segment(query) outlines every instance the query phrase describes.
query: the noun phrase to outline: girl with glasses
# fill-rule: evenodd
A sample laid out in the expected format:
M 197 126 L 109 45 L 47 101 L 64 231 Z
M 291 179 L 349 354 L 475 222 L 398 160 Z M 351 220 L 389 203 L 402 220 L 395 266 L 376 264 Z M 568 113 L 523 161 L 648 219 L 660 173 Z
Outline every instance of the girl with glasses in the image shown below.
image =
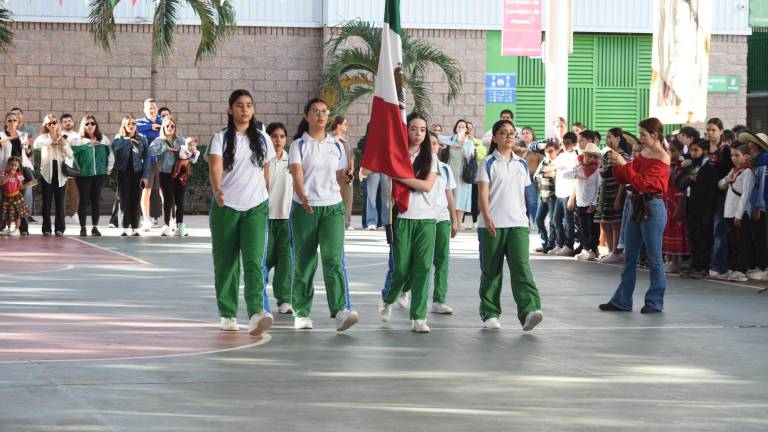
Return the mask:
M 109 140 L 100 130 L 98 123 L 93 115 L 88 114 L 82 118 L 79 130 L 81 140 L 72 148 L 74 155 L 75 162 L 80 172 L 80 176 L 75 178 L 79 194 L 78 211 L 80 226 L 80 236 L 87 236 L 86 221 L 88 209 L 91 213 L 91 236 L 101 236 L 98 226 L 100 215 L 101 191 L 114 165 L 114 156 L 111 149 Z
M 67 177 L 63 172 L 62 165 L 66 158 L 73 158 L 73 151 L 67 139 L 61 135 L 57 118 L 52 114 L 47 114 L 44 119 L 40 134 L 35 140 L 33 146 L 35 150 L 40 150 L 41 160 L 40 166 L 42 181 L 43 204 L 42 213 L 43 220 L 42 231 L 44 236 L 51 236 L 51 224 L 50 215 L 52 202 L 55 202 L 56 208 L 54 227 L 56 236 L 62 236 L 65 230 L 64 207 L 64 202 L 63 198 Z

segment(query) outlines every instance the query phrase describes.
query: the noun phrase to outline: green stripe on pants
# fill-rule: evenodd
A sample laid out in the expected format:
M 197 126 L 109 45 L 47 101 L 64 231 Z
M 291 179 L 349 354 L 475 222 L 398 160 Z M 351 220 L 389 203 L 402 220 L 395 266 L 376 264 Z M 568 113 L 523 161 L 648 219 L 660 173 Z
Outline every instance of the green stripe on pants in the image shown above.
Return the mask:
M 218 307 L 220 316 L 229 318 L 237 316 L 240 275 L 240 262 L 242 257 L 244 276 L 244 297 L 249 317 L 266 309 L 268 312 L 268 301 L 265 295 L 265 279 L 264 264 L 267 230 L 268 200 L 246 211 L 238 211 L 225 206 L 212 205 L 210 219 L 215 285 Z
M 321 256 L 326 294 L 331 317 L 335 317 L 337 312 L 344 309 L 351 309 L 348 292 L 344 255 L 345 209 L 342 203 L 328 206 L 313 206 L 313 214 L 308 214 L 302 206 L 294 202 L 290 217 L 291 236 L 294 254 L 294 265 L 291 302 L 296 317 L 310 317 L 314 291 L 313 281 L 317 266 L 317 250 L 319 244 Z
M 289 232 L 289 221 L 286 219 L 269 219 L 269 231 L 267 253 L 267 271 L 274 269 L 272 281 L 273 295 L 276 299 L 278 305 L 291 302 L 291 283 L 293 271 Z
M 402 291 L 411 291 L 410 319 L 415 320 L 426 319 L 430 271 L 432 266 L 435 244 L 435 231 L 436 223 L 435 219 L 425 220 L 416 220 L 397 218 L 395 222 L 395 242 L 391 245 L 390 258 L 390 267 L 383 293 L 383 300 L 390 305 L 395 302 Z
M 434 255 L 433 266 L 434 264 L 433 297 L 433 302 L 445 303 L 448 284 L 448 268 L 450 248 L 451 228 L 451 221 L 441 221 L 436 223 L 436 229 Z
M 500 297 L 502 288 L 503 264 L 505 256 L 510 273 L 513 296 L 517 305 L 518 318 L 523 324 L 528 313 L 540 309 L 540 297 L 530 268 L 529 253 L 529 229 L 524 227 L 514 228 L 496 228 L 496 236 L 491 238 L 486 229 L 479 229 L 481 269 L 480 302 L 480 315 L 483 321 L 493 317 L 497 318 L 502 314 Z

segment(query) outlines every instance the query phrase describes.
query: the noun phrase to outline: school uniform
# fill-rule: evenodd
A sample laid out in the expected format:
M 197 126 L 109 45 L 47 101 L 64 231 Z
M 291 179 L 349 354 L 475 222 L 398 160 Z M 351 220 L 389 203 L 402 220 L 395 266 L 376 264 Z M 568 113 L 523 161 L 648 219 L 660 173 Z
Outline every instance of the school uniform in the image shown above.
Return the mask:
M 214 269 L 215 286 L 219 313 L 222 318 L 233 318 L 237 316 L 240 275 L 240 262 L 242 257 L 244 280 L 244 297 L 249 318 L 258 313 L 270 311 L 266 289 L 266 266 L 269 206 L 268 193 L 264 177 L 263 166 L 251 162 L 252 153 L 249 139 L 247 135 L 236 132 L 234 141 L 235 155 L 231 170 L 223 172 L 221 184 L 225 202 L 220 207 L 214 200 L 210 214 L 210 223 Z M 222 130 L 214 135 L 208 153 L 221 156 L 224 152 L 226 131 Z M 263 132 L 259 130 L 261 145 L 264 152 L 264 165 L 274 158 L 275 152 L 271 139 Z
M 294 261 L 291 295 L 291 302 L 296 318 L 308 318 L 311 312 L 314 290 L 313 280 L 317 267 L 317 250 L 319 245 L 321 255 L 326 295 L 331 317 L 336 317 L 338 312 L 351 309 L 347 272 L 344 254 L 345 210 L 336 174 L 337 170 L 346 170 L 348 165 L 343 145 L 329 135 L 320 140 L 313 139 L 307 132 L 291 144 L 289 154 L 289 165 L 302 165 L 304 180 L 304 192 L 314 213 L 309 214 L 302 206 L 299 196 L 294 193 L 289 225 Z
M 278 306 L 291 302 L 291 282 L 293 274 L 293 269 L 289 233 L 289 219 L 293 194 L 292 178 L 288 164 L 289 159 L 288 152 L 284 151 L 280 158 L 275 157 L 270 161 L 269 178 L 269 229 L 267 253 L 267 272 L 274 268 L 274 273 L 272 281 L 273 294 L 277 301 Z
M 433 302 L 438 303 L 445 303 L 448 284 L 448 267 L 450 250 L 451 228 L 451 217 L 445 192 L 452 192 L 457 186 L 453 173 L 449 165 L 442 162 L 438 161 L 438 166 L 439 174 L 437 177 L 436 215 L 437 219 L 436 228 L 434 256 L 433 263 L 434 267 L 433 292 Z
M 480 302 L 480 316 L 483 321 L 493 318 L 499 318 L 502 312 L 501 299 L 503 264 L 505 256 L 510 271 L 512 291 L 517 307 L 517 316 L 521 323 L 525 323 L 528 314 L 540 309 L 540 296 L 534 281 L 529 262 L 529 224 L 525 204 L 525 188 L 531 181 L 527 164 L 523 159 L 513 153 L 511 159 L 507 159 L 499 151 L 494 151 L 492 155 L 488 156 L 478 168 L 477 182 L 489 183 L 489 213 L 495 227 L 496 233 L 495 237 L 491 237 L 486 228 L 485 216 L 481 215 L 478 230 L 481 267 Z
M 410 320 L 426 320 L 430 273 L 434 258 L 436 235 L 436 223 L 437 215 L 436 206 L 438 193 L 444 194 L 445 189 L 440 190 L 437 179 L 429 192 L 411 190 L 407 212 L 399 213 L 394 223 L 394 239 L 390 247 L 388 270 L 381 299 L 387 304 L 393 305 L 403 291 L 411 291 Z M 431 172 L 438 173 L 437 155 L 432 156 Z M 418 156 L 411 154 L 411 163 Z

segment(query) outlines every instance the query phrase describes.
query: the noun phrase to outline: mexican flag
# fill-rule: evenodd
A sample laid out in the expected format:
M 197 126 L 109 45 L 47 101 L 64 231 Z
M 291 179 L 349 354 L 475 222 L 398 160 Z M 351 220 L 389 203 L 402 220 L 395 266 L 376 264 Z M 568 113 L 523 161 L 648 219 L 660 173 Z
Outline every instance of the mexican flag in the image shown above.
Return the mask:
M 413 178 L 414 176 L 410 160 L 404 100 L 400 100 L 395 78 L 395 69 L 402 66 L 402 49 L 399 7 L 399 0 L 386 0 L 384 24 L 382 30 L 381 50 L 375 84 L 374 97 L 368 131 L 367 142 L 361 165 L 373 171 L 385 174 L 393 178 Z M 400 182 L 392 181 L 392 197 L 399 210 L 404 213 L 408 207 L 410 190 Z

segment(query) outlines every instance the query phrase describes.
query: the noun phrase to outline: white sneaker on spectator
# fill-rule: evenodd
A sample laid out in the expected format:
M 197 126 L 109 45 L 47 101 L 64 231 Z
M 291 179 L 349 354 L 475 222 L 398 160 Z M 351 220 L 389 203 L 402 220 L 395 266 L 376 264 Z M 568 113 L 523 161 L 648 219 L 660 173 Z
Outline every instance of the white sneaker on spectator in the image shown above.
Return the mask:
M 557 246 L 554 246 L 548 253 L 548 255 L 552 256 L 556 256 L 562 248 Z
M 764 271 L 762 271 L 758 269 L 754 269 L 749 271 L 746 275 L 749 280 L 755 280 L 760 281 L 768 279 L 768 270 Z
M 313 323 L 310 317 L 295 317 L 294 322 L 294 329 L 298 330 L 302 330 L 304 329 L 308 330 L 313 328 Z
M 712 278 L 720 280 L 728 280 L 730 275 L 730 272 L 720 273 L 714 270 L 709 270 L 709 277 Z
M 437 302 L 433 302 L 431 309 L 432 314 L 433 313 L 440 314 L 453 314 L 453 308 L 443 303 Z
M 620 255 L 613 253 L 609 253 L 609 254 L 603 257 L 602 257 L 601 261 L 602 263 L 611 264 L 621 263 L 623 261 Z
M 543 314 L 540 310 L 536 310 L 528 313 L 525 320 L 523 327 L 523 331 L 530 331 L 534 329 L 543 319 Z
M 583 251 L 575 256 L 575 259 L 582 261 L 590 260 L 589 259 L 590 255 L 590 251 L 586 250 L 583 250 Z
M 354 231 L 355 230 L 354 226 L 350 225 L 346 227 L 346 230 L 350 231 Z
M 117 226 L 115 224 L 111 223 L 109 223 L 108 226 L 108 228 L 117 228 Z
M 400 308 L 406 309 L 409 307 L 410 303 L 410 292 L 401 292 L 400 296 L 398 298 L 397 303 Z
M 163 225 L 161 233 L 161 236 L 169 236 L 173 233 L 168 225 Z
M 271 327 L 274 319 L 271 313 L 262 311 L 261 313 L 255 314 L 250 318 L 249 323 L 249 334 L 253 336 L 259 336 L 266 331 Z
M 502 327 L 498 318 L 492 317 L 484 321 L 483 326 L 485 329 L 494 330 L 498 330 L 502 328 Z
M 379 299 L 378 308 L 378 318 L 383 322 L 388 322 L 391 318 L 392 312 L 390 304 L 385 303 L 383 299 Z
M 731 281 L 745 282 L 749 280 L 748 279 L 747 276 L 743 273 L 739 271 L 733 271 L 729 273 L 728 280 Z
M 16 228 L 9 232 L 8 236 L 13 237 L 18 237 L 20 236 L 20 232 L 19 229 Z
M 169 227 L 170 227 L 172 231 L 176 231 L 177 230 L 177 226 L 176 219 L 172 217 L 169 223 Z
M 597 261 L 598 256 L 597 255 L 594 251 L 590 250 L 589 252 L 588 250 L 588 255 L 587 260 L 590 261 Z
M 369 231 L 376 231 L 376 226 L 372 225 L 368 225 L 366 229 Z
M 279 313 L 282 314 L 292 314 L 293 312 L 292 305 L 289 303 L 282 303 L 278 308 Z
M 126 237 L 131 235 L 131 230 L 128 228 L 124 228 L 122 231 L 122 232 L 121 236 Z
M 427 324 L 426 320 L 412 320 L 412 331 L 413 331 L 417 333 L 428 333 L 430 332 L 430 328 Z
M 355 311 L 346 309 L 338 312 L 337 313 L 335 318 L 336 322 L 336 327 L 337 331 L 345 331 L 351 327 L 359 321 L 359 314 Z
M 7 227 L 1 231 L 0 232 L 0 236 L 8 236 L 10 234 L 11 230 L 11 229 Z
M 145 231 L 150 231 L 152 227 L 152 223 L 150 221 L 146 220 L 144 220 L 141 225 L 141 230 L 147 232 Z
M 558 256 L 572 256 L 573 252 L 573 251 L 570 247 L 566 246 L 564 246 L 555 254 Z
M 239 326 L 235 317 L 229 318 L 221 317 L 220 320 L 220 328 L 225 331 L 239 331 Z

